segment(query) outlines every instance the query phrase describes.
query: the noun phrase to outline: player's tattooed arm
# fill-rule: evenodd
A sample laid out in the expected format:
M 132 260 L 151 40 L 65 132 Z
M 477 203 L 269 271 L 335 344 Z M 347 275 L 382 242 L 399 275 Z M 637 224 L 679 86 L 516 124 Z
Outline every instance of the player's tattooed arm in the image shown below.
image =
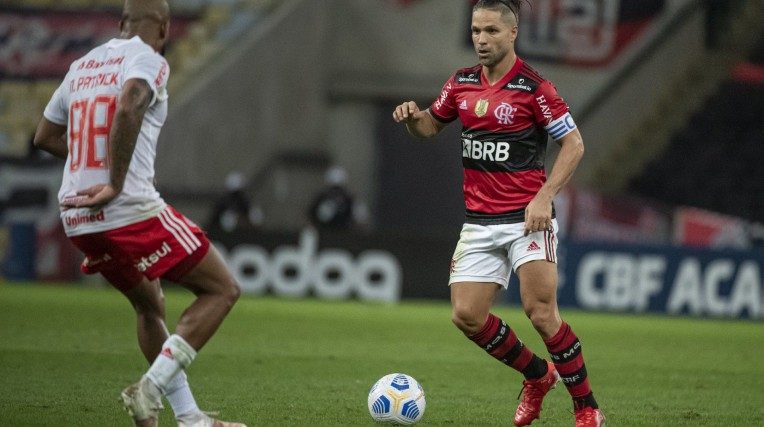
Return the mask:
M 59 158 L 66 159 L 68 151 L 66 136 L 66 126 L 56 124 L 43 117 L 39 123 L 34 138 L 33 143 L 35 148 L 43 150 Z
M 152 92 L 147 82 L 141 79 L 131 79 L 126 82 L 119 99 L 118 104 L 110 134 L 109 139 L 110 183 L 113 189 L 117 194 L 121 192 L 133 154 L 145 112 L 148 108 L 152 98 Z

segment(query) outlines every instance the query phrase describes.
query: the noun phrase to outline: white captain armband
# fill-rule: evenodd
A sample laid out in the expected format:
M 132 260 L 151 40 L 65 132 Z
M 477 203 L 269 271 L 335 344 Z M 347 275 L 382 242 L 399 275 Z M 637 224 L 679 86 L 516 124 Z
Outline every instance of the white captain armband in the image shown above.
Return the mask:
M 572 131 L 577 127 L 569 111 L 562 116 L 554 120 L 544 127 L 554 140 L 558 140 L 560 139 Z

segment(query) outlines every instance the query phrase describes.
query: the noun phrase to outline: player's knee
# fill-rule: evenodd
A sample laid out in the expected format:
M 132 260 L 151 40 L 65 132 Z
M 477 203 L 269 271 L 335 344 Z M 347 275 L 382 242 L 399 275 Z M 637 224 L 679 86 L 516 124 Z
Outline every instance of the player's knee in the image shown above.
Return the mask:
M 475 311 L 468 308 L 455 305 L 452 311 L 452 321 L 457 328 L 467 335 L 472 335 L 478 332 L 482 326 L 481 322 L 486 319 L 480 319 L 480 317 Z
M 535 304 L 536 305 L 531 305 L 524 307 L 524 311 L 526 315 L 534 325 L 538 322 L 543 322 L 547 315 L 547 310 L 544 309 L 543 305 Z
M 241 289 L 237 282 L 232 278 L 227 278 L 222 284 L 220 293 L 223 297 L 227 304 L 231 307 L 234 305 L 239 298 L 241 294 Z
M 232 304 L 233 304 L 238 300 L 241 295 L 241 288 L 239 284 L 234 280 L 232 280 L 229 287 L 229 298 Z
M 549 304 L 543 304 L 539 303 L 525 307 L 525 311 L 526 315 L 530 320 L 535 329 L 540 330 L 545 330 L 550 324 L 554 323 L 555 319 L 556 319 L 554 307 Z
M 163 318 L 164 308 L 164 298 L 163 294 L 159 293 L 158 294 L 142 295 L 138 297 L 134 296 L 129 299 L 137 315 L 148 318 Z
M 152 324 L 164 321 L 164 314 L 162 308 L 156 305 L 134 305 L 135 310 L 137 318 L 141 323 L 148 324 Z

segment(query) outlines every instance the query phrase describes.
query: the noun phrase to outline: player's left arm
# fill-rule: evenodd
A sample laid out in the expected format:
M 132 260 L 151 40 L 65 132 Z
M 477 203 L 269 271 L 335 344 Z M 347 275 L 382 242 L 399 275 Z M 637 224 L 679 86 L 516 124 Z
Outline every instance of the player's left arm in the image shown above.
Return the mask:
M 551 228 L 552 212 L 552 201 L 559 191 L 568 183 L 584 154 L 584 144 L 579 130 L 575 128 L 557 141 L 561 148 L 546 182 L 526 208 L 525 217 L 525 231 L 526 235 L 531 232 L 546 230 Z
M 541 125 L 561 147 L 560 151 L 546 181 L 526 208 L 525 213 L 525 234 L 538 231 L 549 230 L 552 226 L 552 203 L 555 196 L 570 179 L 578 165 L 583 155 L 584 147 L 581 135 L 570 112 L 567 104 L 558 93 L 554 85 L 549 81 L 544 81 L 538 87 L 532 104 L 537 125 Z
M 53 155 L 58 158 L 66 159 L 68 155 L 68 150 L 66 134 L 67 126 L 56 124 L 44 117 L 40 121 L 36 130 L 33 142 L 34 147 L 45 151 Z

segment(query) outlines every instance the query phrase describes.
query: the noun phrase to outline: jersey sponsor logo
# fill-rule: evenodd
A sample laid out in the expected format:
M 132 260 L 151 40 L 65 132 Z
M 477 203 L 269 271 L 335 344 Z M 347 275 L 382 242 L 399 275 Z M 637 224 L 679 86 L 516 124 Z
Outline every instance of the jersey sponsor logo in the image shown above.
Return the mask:
M 441 93 L 440 97 L 436 100 L 435 105 L 435 109 L 440 109 L 448 97 L 449 93 L 452 88 L 452 84 L 448 83 Z
M 463 157 L 469 158 L 475 160 L 486 160 L 498 162 L 504 162 L 509 159 L 510 149 L 510 142 L 502 141 L 487 141 L 473 140 L 466 138 L 462 138 L 463 152 Z
M 517 109 L 510 104 L 503 101 L 494 111 L 494 115 L 497 119 L 500 124 L 507 125 L 512 124 L 514 119 L 514 115 Z
M 76 70 L 89 69 L 94 69 L 110 65 L 118 65 L 122 63 L 124 59 L 124 56 L 115 57 L 109 58 L 104 61 L 97 61 L 92 59 L 87 61 L 82 61 Z
M 529 92 L 533 92 L 530 86 L 524 85 L 514 84 L 510 82 L 504 87 L 507 89 L 516 90 L 520 90 Z
M 536 100 L 541 110 L 542 115 L 544 116 L 547 121 L 547 123 L 552 120 L 552 113 L 550 107 L 549 107 L 545 98 L 542 94 L 541 96 L 537 97 Z
M 71 228 L 74 228 L 81 224 L 84 224 L 97 222 L 101 222 L 105 221 L 105 214 L 103 210 L 96 213 L 80 215 L 70 216 L 65 217 L 64 220 L 66 225 Z
M 474 72 L 472 73 L 462 74 L 458 74 L 456 79 L 457 83 L 464 84 L 462 83 L 476 84 L 480 85 L 480 77 L 479 72 Z
M 479 99 L 476 104 L 475 107 L 474 111 L 477 117 L 481 117 L 485 116 L 488 110 L 489 105 L 489 101 L 485 99 Z
M 512 80 L 504 86 L 505 89 L 512 90 L 518 90 L 532 93 L 536 90 L 537 86 L 534 81 L 526 81 L 526 79 L 522 77 L 519 77 Z
M 149 268 L 154 265 L 162 258 L 168 255 L 172 250 L 169 244 L 165 240 L 159 249 L 147 256 L 142 258 L 134 265 L 139 271 L 144 272 Z

